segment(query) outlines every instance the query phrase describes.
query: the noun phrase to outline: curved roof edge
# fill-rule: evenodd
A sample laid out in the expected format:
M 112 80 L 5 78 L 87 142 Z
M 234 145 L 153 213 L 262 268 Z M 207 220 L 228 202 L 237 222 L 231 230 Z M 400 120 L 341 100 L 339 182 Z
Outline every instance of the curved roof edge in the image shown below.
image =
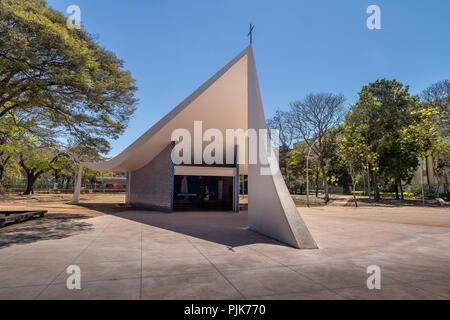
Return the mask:
M 252 47 L 250 44 L 221 69 L 211 77 L 173 109 L 125 149 L 115 157 L 107 161 L 101 162 L 81 162 L 81 166 L 98 171 L 113 171 L 129 158 L 137 150 L 142 146 L 156 133 L 174 118 L 210 87 L 224 74 L 242 58 L 252 52 Z M 125 170 L 116 170 L 120 172 Z

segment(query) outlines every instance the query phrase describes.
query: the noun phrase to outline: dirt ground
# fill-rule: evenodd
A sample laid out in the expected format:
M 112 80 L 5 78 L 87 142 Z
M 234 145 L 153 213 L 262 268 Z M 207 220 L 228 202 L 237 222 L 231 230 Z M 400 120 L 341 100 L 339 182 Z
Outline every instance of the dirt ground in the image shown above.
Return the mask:
M 329 206 L 317 208 L 298 208 L 301 214 L 312 216 L 319 216 L 336 219 L 344 220 L 350 220 L 382 222 L 397 224 L 404 224 L 420 226 L 429 226 L 450 228 L 450 208 L 446 207 L 427 207 L 406 205 L 408 206 L 384 206 L 362 207 L 357 208 L 351 207 L 345 207 Z
M 76 205 L 70 204 L 72 198 L 72 194 L 40 194 L 27 195 L 15 194 L 0 195 L 0 211 L 4 210 L 48 210 L 48 214 L 59 213 L 73 213 L 94 216 L 105 214 L 109 214 L 124 211 L 124 208 L 118 205 L 125 203 L 125 193 L 98 193 L 84 194 L 80 196 L 80 204 Z M 425 212 L 429 209 L 438 209 L 437 212 L 448 212 L 450 207 L 450 203 L 446 202 L 446 207 L 441 208 L 435 200 L 426 200 L 423 207 L 421 199 L 402 200 L 388 199 L 384 199 L 380 202 L 376 203 L 366 197 L 358 197 L 358 201 L 359 209 L 368 209 L 361 211 L 373 213 L 376 216 L 383 212 L 410 212 L 409 208 L 412 208 L 412 212 L 416 211 Z M 352 196 L 332 195 L 330 203 L 322 208 L 322 211 L 329 212 L 326 208 L 333 207 L 345 207 L 345 210 L 337 210 L 352 215 L 354 205 Z M 306 195 L 292 195 L 293 198 L 298 207 L 306 207 Z M 311 195 L 310 200 L 311 206 L 324 205 L 322 198 Z M 240 203 L 247 203 L 247 196 L 240 196 Z M 397 208 L 401 210 L 384 210 L 384 208 L 393 209 Z M 333 215 L 337 214 L 336 210 L 331 210 Z
M 450 206 L 440 207 L 434 201 L 427 201 L 425 207 L 420 200 L 396 200 L 388 199 L 376 204 L 367 199 L 359 198 L 359 203 L 364 204 L 357 208 L 348 206 L 351 196 L 335 196 L 327 206 L 322 206 L 315 208 L 307 208 L 301 204 L 298 209 L 303 214 L 317 216 L 325 216 L 333 218 L 395 223 L 428 226 L 450 227 Z M 125 193 L 94 193 L 81 195 L 79 205 L 70 204 L 72 194 L 38 194 L 27 196 L 16 194 L 11 194 L 0 196 L 0 211 L 13 210 L 47 210 L 46 220 L 54 221 L 83 219 L 132 210 L 132 208 L 125 208 L 119 205 L 125 203 Z
M 72 194 L 37 194 L 28 196 L 17 194 L 8 194 L 0 197 L 0 211 L 25 210 L 48 210 L 48 214 L 81 214 L 87 216 L 94 217 L 99 215 L 119 212 L 125 210 L 117 205 L 125 202 L 125 193 L 94 193 L 92 194 L 85 194 L 80 196 L 80 205 L 75 205 L 69 204 L 72 198 Z

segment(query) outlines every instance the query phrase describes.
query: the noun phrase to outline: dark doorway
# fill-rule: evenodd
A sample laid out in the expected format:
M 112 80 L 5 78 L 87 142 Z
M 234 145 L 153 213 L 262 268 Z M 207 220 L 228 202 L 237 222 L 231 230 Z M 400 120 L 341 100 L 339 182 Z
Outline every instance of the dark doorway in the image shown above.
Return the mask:
M 233 210 L 233 177 L 203 176 L 188 176 L 176 175 L 174 178 L 174 210 Z

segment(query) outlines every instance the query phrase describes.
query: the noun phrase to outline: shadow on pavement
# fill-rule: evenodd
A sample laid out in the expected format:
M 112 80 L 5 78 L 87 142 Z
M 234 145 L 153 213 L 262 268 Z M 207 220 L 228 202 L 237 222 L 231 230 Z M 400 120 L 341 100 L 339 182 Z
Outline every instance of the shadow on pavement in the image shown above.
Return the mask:
M 230 248 L 258 243 L 272 244 L 282 246 L 288 246 L 278 241 L 270 238 L 253 231 L 248 228 L 247 211 L 242 211 L 238 214 L 230 211 L 182 211 L 170 213 L 163 213 L 152 211 L 138 210 L 129 208 L 115 215 L 118 217 L 130 220 L 192 237 L 224 245 Z
M 39 241 L 61 239 L 87 231 L 93 230 L 92 224 L 82 221 L 83 220 L 93 217 L 88 215 L 78 214 L 49 214 L 38 219 L 33 219 L 20 223 L 9 224 L 0 229 L 0 249 L 16 244 L 27 244 Z

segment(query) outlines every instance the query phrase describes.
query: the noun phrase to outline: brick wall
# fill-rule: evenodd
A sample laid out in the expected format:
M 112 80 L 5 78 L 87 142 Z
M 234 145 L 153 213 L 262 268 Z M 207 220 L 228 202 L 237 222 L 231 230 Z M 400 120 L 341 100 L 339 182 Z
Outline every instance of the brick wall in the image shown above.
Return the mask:
M 173 171 L 171 157 L 171 145 L 168 145 L 163 151 L 146 165 L 143 167 L 131 173 L 130 186 L 130 204 L 137 207 L 166 212 L 171 212 L 172 208 L 172 204 L 173 180 L 172 181 Z

